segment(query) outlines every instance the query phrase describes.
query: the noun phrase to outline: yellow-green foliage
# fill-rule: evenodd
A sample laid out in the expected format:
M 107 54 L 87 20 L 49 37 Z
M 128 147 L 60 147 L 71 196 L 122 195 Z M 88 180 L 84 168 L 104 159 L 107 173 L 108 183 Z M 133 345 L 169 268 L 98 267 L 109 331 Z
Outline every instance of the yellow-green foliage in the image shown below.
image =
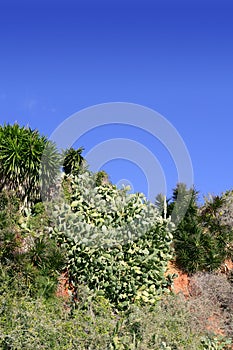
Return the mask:
M 170 246 L 172 238 L 168 228 L 168 221 L 163 220 L 155 206 L 147 201 L 142 194 L 127 194 L 127 190 L 120 190 L 110 184 L 103 186 L 95 187 L 95 177 L 88 172 L 76 177 L 70 177 L 72 192 L 71 205 L 64 203 L 54 209 L 55 224 L 54 235 L 61 246 L 65 249 L 67 260 L 67 266 L 71 280 L 76 287 L 81 283 L 87 284 L 93 290 L 99 290 L 112 302 L 120 308 L 127 307 L 133 301 L 154 303 L 157 295 L 172 282 L 164 277 L 168 261 L 171 257 L 171 250 Z

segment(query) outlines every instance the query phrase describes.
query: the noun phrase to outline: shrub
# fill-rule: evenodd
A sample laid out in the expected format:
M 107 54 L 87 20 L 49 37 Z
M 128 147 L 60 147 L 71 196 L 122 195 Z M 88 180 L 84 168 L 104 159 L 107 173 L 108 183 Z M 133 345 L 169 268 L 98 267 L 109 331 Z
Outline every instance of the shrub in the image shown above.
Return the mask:
M 15 255 L 16 249 L 20 246 L 20 242 L 19 238 L 20 234 L 18 225 L 19 216 L 20 218 L 19 211 L 19 203 L 12 193 L 13 192 L 2 191 L 0 194 L 0 263 L 5 264 L 9 264 L 15 259 Z
M 11 289 L 13 294 L 22 295 L 28 294 L 33 295 L 42 295 L 49 296 L 56 290 L 58 275 L 64 265 L 64 259 L 61 250 L 57 245 L 55 241 L 51 239 L 48 228 L 49 220 L 45 212 L 40 207 L 40 213 L 33 216 L 23 217 L 19 210 L 19 203 L 12 193 L 8 193 L 4 191 L 0 195 L 0 275 L 1 282 L 7 281 L 7 288 L 4 282 L 4 290 Z
M 207 328 L 212 332 L 216 331 L 217 333 L 226 335 L 233 338 L 233 323 L 232 319 L 233 309 L 233 302 L 232 298 L 233 292 L 233 288 L 226 276 L 215 273 L 197 273 L 190 278 L 190 293 L 191 297 L 189 303 L 191 309 L 197 317 L 200 324 L 202 324 L 202 328 Z
M 0 348 L 4 350 L 30 349 L 43 350 L 41 349 L 89 350 L 152 350 L 156 349 L 171 350 L 190 350 L 203 349 L 214 350 L 227 349 L 226 345 L 230 341 L 221 338 L 208 336 L 200 326 L 194 324 L 193 316 L 190 312 L 186 302 L 181 297 L 171 296 L 164 298 L 152 307 L 146 306 L 141 307 L 133 305 L 127 312 L 115 314 L 108 301 L 102 296 L 95 295 L 86 288 L 80 290 L 80 299 L 76 309 L 71 312 L 69 306 L 63 307 L 63 301 L 56 298 L 47 300 L 43 298 L 29 299 L 28 297 L 16 298 L 9 293 L 4 296 L 0 296 Z
M 69 308 L 64 309 L 63 301 L 56 298 L 46 300 L 43 298 L 29 299 L 28 297 L 16 298 L 9 295 L 4 296 L 4 298 L 0 296 L 1 307 L 0 320 L 0 349 L 10 349 L 14 350 L 19 349 L 52 349 L 57 350 L 64 349 L 69 350 L 102 349 L 108 349 L 115 324 L 115 318 L 107 301 L 102 297 L 92 297 L 89 293 L 89 297 L 81 301 L 71 316 Z
M 171 281 L 165 278 L 164 274 L 167 268 L 167 263 L 171 256 L 171 250 L 170 246 L 172 237 L 168 229 L 169 223 L 160 217 L 156 208 L 151 203 L 147 202 L 144 196 L 139 194 L 127 194 L 127 190 L 119 190 L 111 184 L 95 187 L 95 177 L 88 172 L 77 177 L 69 178 L 72 190 L 71 203 L 70 205 L 64 203 L 55 207 L 54 214 L 56 226 L 54 230 L 54 235 L 66 252 L 67 266 L 71 281 L 76 287 L 80 284 L 87 284 L 91 290 L 99 290 L 112 302 L 120 308 L 128 307 L 129 303 L 135 300 L 154 303 L 157 294 L 167 287 Z

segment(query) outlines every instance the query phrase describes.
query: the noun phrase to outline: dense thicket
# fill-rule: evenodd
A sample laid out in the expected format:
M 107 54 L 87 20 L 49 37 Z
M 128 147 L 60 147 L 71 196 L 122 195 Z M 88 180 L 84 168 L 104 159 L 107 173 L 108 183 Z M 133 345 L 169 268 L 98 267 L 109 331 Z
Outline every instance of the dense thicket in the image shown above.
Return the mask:
M 130 194 L 126 190 L 119 190 L 109 180 L 105 171 L 94 174 L 88 171 L 82 153 L 82 148 L 65 150 L 62 154 L 58 153 L 56 146 L 36 131 L 15 124 L 0 126 L 0 349 L 102 349 L 128 350 L 181 349 L 206 349 L 213 350 L 228 349 L 233 337 L 232 274 L 220 276 L 216 269 L 227 259 L 232 259 L 233 241 L 233 192 L 229 191 L 220 196 L 211 196 L 201 207 L 197 203 L 198 192 L 180 183 L 174 190 L 172 199 L 166 202 L 163 195 L 158 196 L 156 206 L 148 201 L 142 194 Z M 190 297 L 187 301 L 181 296 L 174 296 L 170 289 L 174 276 L 165 275 L 169 260 L 174 260 L 179 268 L 189 273 L 190 283 Z M 58 286 L 62 287 L 63 297 L 58 297 L 56 293 Z M 61 278 L 65 279 L 65 285 L 61 285 Z M 55 187 L 57 196 L 53 196 Z

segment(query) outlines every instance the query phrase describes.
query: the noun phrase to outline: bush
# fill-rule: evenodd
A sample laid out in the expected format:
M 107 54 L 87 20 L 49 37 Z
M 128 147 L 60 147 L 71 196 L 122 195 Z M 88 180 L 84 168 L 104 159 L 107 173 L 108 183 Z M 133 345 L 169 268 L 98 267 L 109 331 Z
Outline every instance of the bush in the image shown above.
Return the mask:
M 40 209 L 40 214 L 33 216 L 23 217 L 19 210 L 19 203 L 12 193 L 2 192 L 0 195 L 0 271 L 0 280 L 3 282 L 4 290 L 11 289 L 13 294 L 22 295 L 28 294 L 33 295 L 44 295 L 49 296 L 56 290 L 58 274 L 64 266 L 64 258 L 61 250 L 50 236 L 48 227 L 49 223 L 48 217 L 44 211 Z
M 168 228 L 169 223 L 161 218 L 155 206 L 148 202 L 143 195 L 137 194 L 129 195 L 126 190 L 119 190 L 110 184 L 103 186 L 96 187 L 95 177 L 88 172 L 77 177 L 70 177 L 69 179 L 72 190 L 71 203 L 70 205 L 64 203 L 55 207 L 54 214 L 55 224 L 54 235 L 58 242 L 66 251 L 67 266 L 72 284 L 77 287 L 80 283 L 88 285 L 91 290 L 101 291 L 109 300 L 120 308 L 125 308 L 133 301 L 154 303 L 157 295 L 172 282 L 164 276 L 167 268 L 167 264 L 172 255 L 170 246 L 172 237 Z
M 58 350 L 62 349 L 71 350 L 78 349 L 82 350 L 87 349 L 108 349 L 111 341 L 111 336 L 113 332 L 115 323 L 114 316 L 108 303 L 103 297 L 87 298 L 82 302 L 81 301 L 76 309 L 71 316 L 69 308 L 64 308 L 62 300 L 55 298 L 47 300 L 41 298 L 32 300 L 27 297 L 16 298 L 9 295 L 4 297 L 0 297 L 1 304 L 0 323 L 0 348 L 4 350 L 7 349 L 51 349 Z
M 233 287 L 228 280 L 226 276 L 215 273 L 197 273 L 190 278 L 190 293 L 191 297 L 189 302 L 191 310 L 197 315 L 198 321 L 202 326 L 203 328 L 207 328 L 212 332 L 216 331 L 217 333 L 226 335 L 233 338 L 233 322 L 232 318 L 233 310 L 233 302 L 232 298 L 233 292 Z
M 47 300 L 43 298 L 29 299 L 28 297 L 16 298 L 9 294 L 4 297 L 0 296 L 0 348 L 4 350 L 28 349 L 79 350 L 147 350 L 161 349 L 166 350 L 190 350 L 203 349 L 214 350 L 227 349 L 226 345 L 230 341 L 214 336 L 208 336 L 202 325 L 198 324 L 190 311 L 186 301 L 182 297 L 171 296 L 163 298 L 152 307 L 146 306 L 141 307 L 133 305 L 127 312 L 114 313 L 108 301 L 102 296 L 95 295 L 86 288 L 81 288 L 80 297 L 76 310 L 71 310 L 71 303 L 64 308 L 62 300 L 55 298 Z
M 15 258 L 15 254 L 17 249 L 20 245 L 20 231 L 18 226 L 19 216 L 20 218 L 19 211 L 19 203 L 18 201 L 11 192 L 4 191 L 0 193 L 0 264 L 8 264 L 12 262 Z

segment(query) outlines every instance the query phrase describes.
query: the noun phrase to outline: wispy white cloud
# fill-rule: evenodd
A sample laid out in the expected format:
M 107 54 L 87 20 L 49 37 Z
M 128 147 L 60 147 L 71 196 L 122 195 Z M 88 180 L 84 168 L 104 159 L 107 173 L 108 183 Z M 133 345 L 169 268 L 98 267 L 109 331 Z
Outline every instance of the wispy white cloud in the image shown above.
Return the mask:
M 43 111 L 50 112 L 51 113 L 55 113 L 57 110 L 54 106 L 52 107 L 43 106 Z
M 58 110 L 52 105 L 49 106 L 49 104 L 47 102 L 37 98 L 32 97 L 30 98 L 26 98 L 23 103 L 23 104 L 24 109 L 26 109 L 28 113 L 32 113 L 39 109 L 41 111 L 43 111 L 47 113 L 54 113 Z
M 36 99 L 32 98 L 30 100 L 29 98 L 26 102 L 25 100 L 25 105 L 26 109 L 30 112 L 38 105 L 38 101 Z

